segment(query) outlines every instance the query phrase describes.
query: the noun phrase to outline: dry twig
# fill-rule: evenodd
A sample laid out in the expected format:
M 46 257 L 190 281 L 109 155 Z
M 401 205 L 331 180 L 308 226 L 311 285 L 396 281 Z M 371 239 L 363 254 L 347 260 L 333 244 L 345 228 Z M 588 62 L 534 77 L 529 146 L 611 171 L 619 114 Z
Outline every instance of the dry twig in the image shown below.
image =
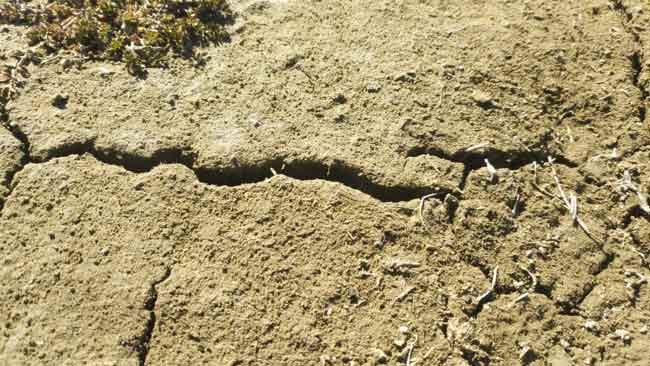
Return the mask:
M 465 152 L 470 152 L 487 147 L 491 143 L 487 142 L 483 142 L 469 147 L 465 149 Z
M 548 162 L 551 168 L 552 172 L 560 197 L 566 208 L 569 212 L 572 218 L 573 222 L 577 224 L 588 237 L 595 242 L 600 245 L 602 245 L 602 243 L 594 237 L 585 224 L 578 215 L 578 209 L 577 198 L 573 193 L 567 196 L 562 188 L 557 172 L 553 164 L 553 159 L 550 157 L 548 157 Z
M 483 160 L 484 161 L 489 174 L 489 180 L 491 183 L 495 183 L 497 181 L 498 177 L 496 168 L 491 164 L 487 158 Z
M 423 213 L 425 201 L 432 198 L 437 196 L 441 194 L 439 193 L 433 193 L 423 196 L 420 200 L 419 206 L 418 208 L 418 212 L 420 220 L 424 228 L 426 229 L 427 227 L 426 223 L 424 219 Z
M 411 286 L 409 287 L 401 293 L 393 300 L 392 305 L 397 304 L 395 303 L 400 302 L 405 298 L 412 292 L 417 288 L 415 286 Z
M 483 303 L 494 291 L 496 286 L 498 274 L 498 266 L 495 266 L 493 273 L 493 275 L 491 285 L 489 289 L 484 293 L 476 299 L 477 304 L 479 305 Z

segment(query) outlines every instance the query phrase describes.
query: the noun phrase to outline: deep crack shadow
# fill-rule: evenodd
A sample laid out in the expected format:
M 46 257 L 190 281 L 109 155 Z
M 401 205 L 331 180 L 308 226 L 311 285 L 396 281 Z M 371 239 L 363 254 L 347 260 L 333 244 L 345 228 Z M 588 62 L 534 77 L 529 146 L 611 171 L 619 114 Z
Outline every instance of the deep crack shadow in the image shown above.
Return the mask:
M 11 195 L 12 187 L 12 183 L 13 179 L 18 172 L 30 161 L 29 156 L 29 144 L 27 138 L 20 130 L 13 128 L 8 124 L 2 123 L 2 127 L 1 125 L 0 128 L 5 128 L 11 133 L 13 137 L 21 143 L 22 158 L 18 163 L 18 168 L 7 172 L 6 173 L 5 177 L 0 177 L 0 184 L 4 185 L 8 188 L 8 192 L 7 197 Z M 4 206 L 4 201 L 0 201 L 0 211 L 1 213 Z
M 565 157 L 551 154 L 545 149 L 532 150 L 526 151 L 506 151 L 493 148 L 485 148 L 480 151 L 472 151 L 460 150 L 454 153 L 450 154 L 439 149 L 428 147 L 415 147 L 407 152 L 407 157 L 415 157 L 423 155 L 429 155 L 437 157 L 441 159 L 464 164 L 466 172 L 476 170 L 486 166 L 486 159 L 497 169 L 504 169 L 517 170 L 535 162 L 541 163 L 547 161 L 549 157 L 553 158 L 555 163 L 573 168 L 577 167 L 578 164 L 565 158 Z

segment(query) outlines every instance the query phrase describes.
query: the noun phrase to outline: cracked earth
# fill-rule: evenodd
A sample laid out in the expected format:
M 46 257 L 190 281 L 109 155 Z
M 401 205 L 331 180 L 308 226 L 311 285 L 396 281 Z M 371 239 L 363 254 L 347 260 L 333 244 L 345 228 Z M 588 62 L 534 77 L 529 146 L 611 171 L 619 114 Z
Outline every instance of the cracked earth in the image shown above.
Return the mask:
M 650 102 L 650 5 L 642 0 L 532 1 L 317 1 L 232 1 L 238 14 L 231 42 L 204 50 L 208 62 L 200 68 L 178 60 L 168 70 L 151 69 L 145 79 L 135 79 L 118 64 L 90 62 L 66 70 L 56 62 L 29 66 L 30 76 L 18 97 L 7 104 L 7 118 L 0 131 L 0 365 L 467 365 L 647 365 L 650 342 L 650 221 L 650 128 L 645 114 Z M 25 28 L 5 25 L 0 35 L 0 56 L 7 62 L 23 47 Z M 51 103 L 55 95 L 66 95 L 66 105 Z

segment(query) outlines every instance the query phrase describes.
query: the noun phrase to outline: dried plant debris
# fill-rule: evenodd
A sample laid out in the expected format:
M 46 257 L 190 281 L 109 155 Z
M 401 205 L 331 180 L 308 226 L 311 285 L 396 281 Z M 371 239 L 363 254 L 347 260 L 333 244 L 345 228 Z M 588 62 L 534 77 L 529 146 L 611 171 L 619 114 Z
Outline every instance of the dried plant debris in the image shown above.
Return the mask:
M 65 50 L 71 51 L 89 59 L 105 59 L 125 62 L 129 71 L 135 73 L 142 72 L 145 67 L 159 67 L 165 65 L 170 54 L 191 58 L 196 56 L 194 50 L 198 46 L 227 41 L 229 36 L 224 26 L 232 22 L 234 16 L 226 0 L 48 0 L 47 5 L 38 5 L 22 0 L 11 0 L 0 6 L 0 23 L 22 24 L 29 26 L 28 35 L 30 42 L 49 53 Z
M 29 76 L 28 65 L 36 60 L 35 54 L 30 50 L 23 52 L 19 52 L 15 54 L 16 61 L 11 63 L 6 63 L 0 67 L 0 121 L 6 121 L 6 103 L 11 99 L 18 95 L 19 89 L 23 87 L 25 81 Z

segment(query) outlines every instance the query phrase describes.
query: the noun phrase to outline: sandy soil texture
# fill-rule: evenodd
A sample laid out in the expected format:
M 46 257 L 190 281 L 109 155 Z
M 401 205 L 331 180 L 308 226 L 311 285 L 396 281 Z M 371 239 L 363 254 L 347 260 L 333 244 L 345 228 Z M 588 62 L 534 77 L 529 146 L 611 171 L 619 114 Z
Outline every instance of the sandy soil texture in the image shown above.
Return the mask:
M 0 365 L 379 365 L 648 365 L 650 341 L 650 206 L 650 129 L 645 111 L 650 104 L 650 7 L 646 1 L 379 0 L 231 1 L 237 15 L 231 42 L 203 49 L 204 65 L 176 59 L 168 69 L 149 69 L 145 78 L 134 78 L 121 64 L 53 56 L 31 66 L 19 96 L 7 103 L 0 138 Z M 10 65 L 25 51 L 25 27 L 4 25 L 0 31 L 0 59 Z

